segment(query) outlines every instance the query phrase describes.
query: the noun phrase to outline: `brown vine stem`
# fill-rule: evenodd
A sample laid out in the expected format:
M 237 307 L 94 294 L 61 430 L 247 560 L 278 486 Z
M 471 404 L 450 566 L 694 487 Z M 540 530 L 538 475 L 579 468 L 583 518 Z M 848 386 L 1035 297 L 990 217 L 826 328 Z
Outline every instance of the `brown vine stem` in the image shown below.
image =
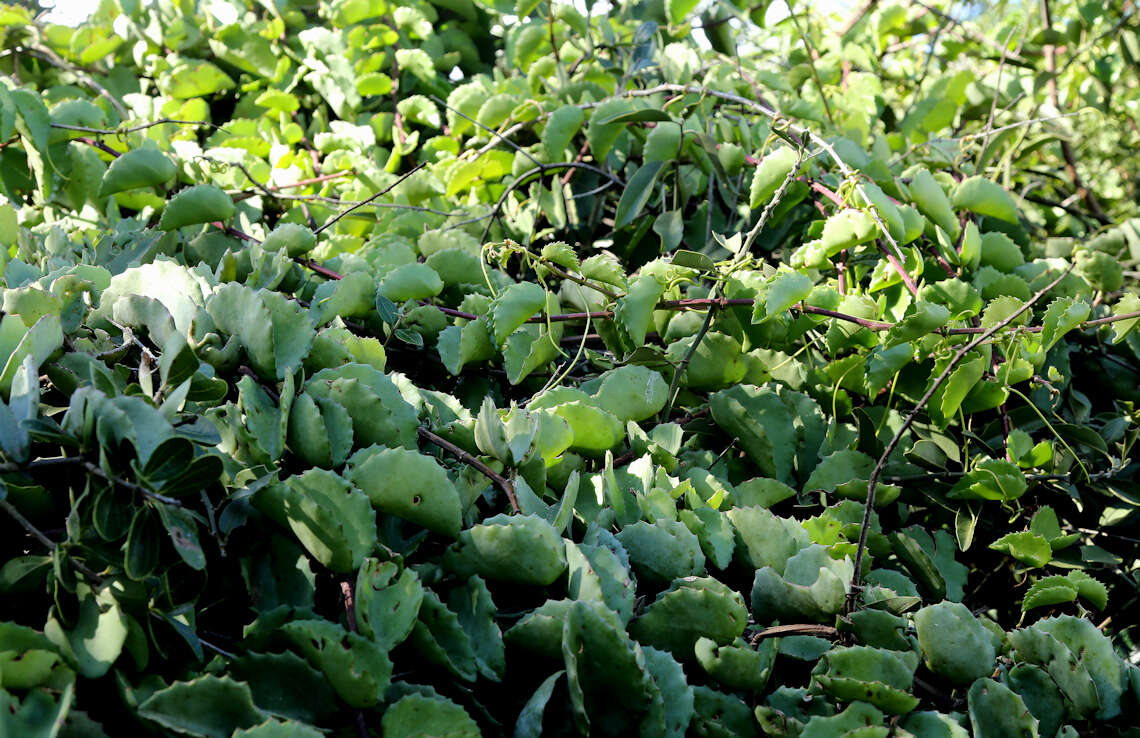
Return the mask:
M 889 457 L 936 391 L 949 377 L 956 365 L 971 351 L 1019 317 L 1064 279 L 1076 265 L 1072 264 L 1051 282 L 1036 293 L 1017 310 L 960 348 L 910 412 L 883 451 L 869 477 L 864 513 L 854 561 L 854 569 L 845 605 L 845 614 L 850 613 L 855 607 L 861 587 L 862 566 L 878 483 Z
M 451 453 L 465 463 L 479 471 L 494 482 L 507 496 L 513 511 L 517 514 L 520 510 L 512 482 L 496 472 L 480 460 L 468 452 L 434 433 L 425 427 L 420 427 L 417 432 L 421 437 L 442 449 Z
M 358 628 L 355 609 L 354 587 L 352 579 L 347 577 L 341 579 L 339 583 L 343 602 L 348 630 L 353 633 L 359 633 Z M 362 738 L 368 738 L 370 734 L 368 730 L 363 711 L 358 709 L 355 714 L 355 723 L 358 731 Z
M 696 310 L 710 307 L 723 308 L 734 306 L 752 306 L 755 302 L 753 298 L 692 298 L 662 301 L 654 307 L 659 310 L 671 309 Z M 820 315 L 856 324 L 869 330 L 886 331 L 895 327 L 895 323 L 872 320 L 811 305 L 798 304 L 789 308 L 803 313 Z M 614 318 L 613 310 L 548 314 L 539 313 L 527 319 L 526 323 L 564 322 L 580 320 L 605 320 Z M 1140 318 L 1140 310 L 1084 321 L 1076 327 L 1083 328 L 1103 325 L 1125 320 Z M 336 280 L 344 279 L 342 275 L 309 259 L 297 258 L 296 262 L 325 277 Z M 448 316 L 471 321 L 477 320 L 482 316 L 452 308 L 436 305 L 436 309 Z M 957 328 L 944 328 L 938 331 L 941 335 L 976 335 L 986 331 L 980 327 L 961 327 Z M 1023 332 L 1036 333 L 1042 331 L 1042 326 L 1025 326 L 1018 329 Z M 420 301 L 425 305 L 431 304 L 426 301 Z
M 96 148 L 106 153 L 114 158 L 117 158 L 123 154 L 101 141 L 87 137 L 80 136 L 73 139 L 74 140 Z
M 856 11 L 837 31 L 839 36 L 844 36 L 852 30 L 877 4 L 879 0 L 866 0 Z

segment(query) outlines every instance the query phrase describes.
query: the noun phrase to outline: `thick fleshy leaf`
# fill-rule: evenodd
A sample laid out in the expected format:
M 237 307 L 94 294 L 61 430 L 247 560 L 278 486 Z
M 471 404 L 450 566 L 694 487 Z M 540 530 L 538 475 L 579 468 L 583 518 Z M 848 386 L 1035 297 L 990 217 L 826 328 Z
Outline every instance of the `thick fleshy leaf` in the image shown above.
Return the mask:
M 550 584 L 566 569 L 566 559 L 563 542 L 551 524 L 536 516 L 514 516 L 498 515 L 459 533 L 458 541 L 449 548 L 444 557 L 445 566 L 463 576 L 474 574 L 493 580 L 545 586 Z
M 373 642 L 332 622 L 320 620 L 296 620 L 282 625 L 281 632 L 306 659 L 323 673 L 341 698 L 350 706 L 363 708 L 375 705 L 384 697 L 392 672 L 392 664 L 386 652 Z
M 459 494 L 444 470 L 433 458 L 405 449 L 373 446 L 355 453 L 348 461 L 348 478 L 367 495 L 374 507 L 381 512 L 403 518 L 437 532 L 453 537 L 459 533 L 462 509 Z
M 252 727 L 265 719 L 265 714 L 255 706 L 249 686 L 228 677 L 220 677 L 208 674 L 186 682 L 177 682 L 155 692 L 138 707 L 141 716 L 173 731 L 211 738 L 229 738 L 235 730 Z

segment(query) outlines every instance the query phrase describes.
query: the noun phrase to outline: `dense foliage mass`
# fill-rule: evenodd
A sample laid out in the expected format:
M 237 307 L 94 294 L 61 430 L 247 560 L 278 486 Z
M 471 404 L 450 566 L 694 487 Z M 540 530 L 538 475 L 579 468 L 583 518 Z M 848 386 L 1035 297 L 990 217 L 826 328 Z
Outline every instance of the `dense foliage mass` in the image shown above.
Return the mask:
M 1140 395 L 1136 127 L 1140 50 L 1131 3 L 1007 2 L 953 13 L 918 1 L 870 3 L 831 19 L 808 7 L 647 0 L 591 11 L 555 0 L 155 0 L 108 0 L 77 30 L 41 22 L 22 6 L 0 6 L 0 264 L 3 281 L 0 327 L 0 735 L 371 736 L 375 735 L 1020 736 L 1132 735 L 1138 709 L 1136 407 Z

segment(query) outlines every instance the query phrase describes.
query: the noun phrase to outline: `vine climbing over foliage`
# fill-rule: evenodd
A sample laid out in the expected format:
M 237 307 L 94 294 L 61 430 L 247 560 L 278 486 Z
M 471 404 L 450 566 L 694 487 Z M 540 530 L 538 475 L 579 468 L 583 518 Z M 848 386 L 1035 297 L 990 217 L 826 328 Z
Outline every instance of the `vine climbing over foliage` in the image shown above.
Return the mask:
M 1135 124 L 1140 52 L 1132 3 L 1000 2 L 984 7 L 870 0 L 841 18 L 800 3 L 619 2 L 609 9 L 543 0 L 365 0 L 102 3 L 84 25 L 64 28 L 19 5 L 0 5 L 0 541 L 0 733 L 33 736 L 170 735 L 255 737 L 340 735 L 1013 736 L 1133 735 L 1140 694 L 1135 463 L 1140 253 Z

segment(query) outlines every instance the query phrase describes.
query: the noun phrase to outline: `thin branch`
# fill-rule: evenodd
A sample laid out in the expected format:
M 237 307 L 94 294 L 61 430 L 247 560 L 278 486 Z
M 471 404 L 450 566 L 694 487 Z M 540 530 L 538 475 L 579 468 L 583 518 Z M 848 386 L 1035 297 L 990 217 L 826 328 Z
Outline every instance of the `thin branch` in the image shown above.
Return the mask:
M 844 36 L 852 30 L 877 4 L 879 0 L 866 0 L 856 11 L 838 30 L 839 36 Z
M 116 485 L 137 493 L 156 501 L 176 507 L 183 507 L 181 501 L 152 491 L 141 485 L 106 472 L 95 463 L 85 460 L 82 465 L 90 473 Z
M 845 607 L 846 613 L 854 609 L 861 588 L 862 570 L 862 560 L 865 552 L 868 532 L 871 526 L 871 521 L 878 482 L 889 457 L 934 394 L 947 379 L 960 361 L 971 351 L 1019 317 L 1064 279 L 1075 266 L 1071 265 L 1065 271 L 1036 293 L 1017 310 L 959 349 L 910 412 L 883 451 L 869 477 L 864 515 L 854 561 L 854 569 Z
M 734 306 L 753 306 L 754 298 L 689 298 L 687 299 L 661 301 L 655 305 L 654 310 L 702 310 L 711 306 L 722 309 Z M 812 305 L 798 304 L 789 308 L 803 313 L 819 315 L 855 324 L 867 329 L 877 331 L 888 331 L 895 327 L 895 323 L 872 320 Z M 539 313 L 526 319 L 527 323 L 563 322 L 581 320 L 604 320 L 613 318 L 614 311 L 599 311 L 549 314 Z M 1078 329 L 1104 325 L 1125 320 L 1140 318 L 1140 311 L 1087 320 L 1077 326 Z M 941 328 L 937 333 L 947 336 L 956 335 L 977 335 L 985 332 L 986 328 L 978 327 Z M 435 307 L 446 315 L 467 320 L 476 320 L 482 316 L 442 306 Z M 333 279 L 340 279 L 341 275 L 314 264 L 310 265 L 303 260 L 302 265 L 329 273 Z M 1023 326 L 1018 328 L 1019 332 L 1032 333 L 1041 332 L 1043 326 Z
M 305 267 L 327 278 L 335 280 L 342 280 L 344 275 L 322 266 L 313 260 L 297 257 L 295 261 Z
M 514 512 L 519 513 L 520 509 L 512 482 L 496 472 L 480 460 L 461 448 L 441 437 L 424 427 L 418 427 L 418 433 L 421 437 L 435 445 L 453 454 L 463 462 L 479 471 L 494 482 L 506 495 Z
M 491 226 L 500 213 L 504 204 L 512 192 L 530 181 L 530 177 L 536 176 L 540 178 L 550 171 L 555 171 L 568 168 L 588 170 L 609 178 L 613 183 L 625 188 L 625 183 L 613 174 L 593 165 L 576 161 L 547 164 L 540 164 L 522 174 L 510 185 L 506 188 L 497 201 L 491 212 L 491 219 L 485 227 L 480 240 L 486 242 Z
M 30 47 L 25 47 L 26 51 L 60 68 L 73 73 L 86 86 L 108 101 L 122 119 L 129 118 L 129 113 L 126 107 L 105 88 L 94 79 L 91 75 L 59 56 L 56 52 L 46 45 L 37 45 Z
M 500 132 L 483 124 L 459 110 L 449 105 L 444 101 L 435 95 L 430 95 L 433 101 L 478 127 L 489 133 L 496 138 L 509 145 L 537 166 L 542 166 L 542 163 L 524 148 L 515 142 L 508 139 Z M 476 155 L 473 160 L 477 160 L 486 150 L 481 150 Z
M 80 136 L 73 139 L 72 140 L 87 144 L 100 150 L 115 158 L 120 157 L 123 153 L 118 151 L 101 141 L 94 139 Z
M 400 177 L 394 182 L 386 188 L 364 200 L 352 206 L 333 217 L 323 225 L 313 231 L 315 235 L 318 235 L 352 212 L 370 203 L 389 192 L 426 166 L 426 163 L 422 163 Z
M 0 507 L 35 539 L 49 550 L 53 556 L 57 554 L 58 548 L 57 544 L 50 539 L 32 523 L 20 513 L 18 509 L 7 500 L 0 500 Z M 102 585 L 103 581 L 102 577 L 84 564 L 70 556 L 69 559 L 70 563 L 93 583 L 97 586 Z
M 206 126 L 224 131 L 224 127 L 205 121 L 195 121 L 164 118 L 146 123 L 133 126 L 113 129 L 97 128 L 58 123 L 52 123 L 51 127 L 55 128 L 87 133 L 103 135 L 122 135 L 143 130 L 161 125 L 170 124 L 200 126 Z

